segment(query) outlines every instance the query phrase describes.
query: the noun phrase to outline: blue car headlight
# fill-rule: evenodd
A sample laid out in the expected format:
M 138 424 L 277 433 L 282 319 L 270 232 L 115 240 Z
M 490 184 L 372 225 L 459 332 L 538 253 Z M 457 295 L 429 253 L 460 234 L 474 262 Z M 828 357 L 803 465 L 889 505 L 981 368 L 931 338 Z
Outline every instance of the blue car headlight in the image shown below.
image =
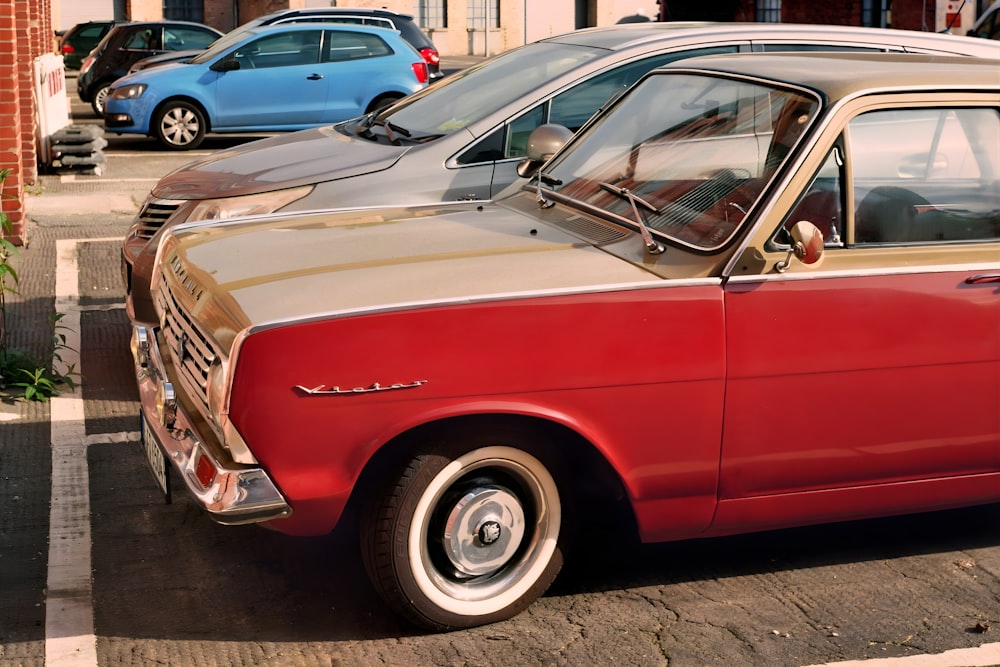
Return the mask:
M 119 87 L 113 89 L 110 95 L 111 99 L 118 99 L 122 100 L 135 99 L 140 98 L 147 88 L 147 84 L 132 84 Z

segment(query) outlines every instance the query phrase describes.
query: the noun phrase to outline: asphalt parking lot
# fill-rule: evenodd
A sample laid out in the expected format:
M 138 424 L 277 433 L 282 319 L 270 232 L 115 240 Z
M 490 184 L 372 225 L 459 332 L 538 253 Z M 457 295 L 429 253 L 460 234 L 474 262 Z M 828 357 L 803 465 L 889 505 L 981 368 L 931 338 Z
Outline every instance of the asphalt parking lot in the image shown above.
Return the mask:
M 83 665 L 786 665 L 864 664 L 873 667 L 1000 665 L 1000 505 L 727 538 L 640 547 L 600 539 L 574 555 L 551 591 L 520 617 L 495 625 L 441 635 L 420 634 L 391 616 L 372 592 L 354 552 L 354 535 L 342 531 L 326 538 L 291 538 L 252 527 L 215 526 L 177 487 L 173 505 L 163 505 L 139 449 L 136 399 L 119 267 L 119 244 L 141 200 L 160 176 L 195 156 L 160 150 L 152 139 L 110 137 L 101 174 L 70 172 L 43 175 L 30 194 L 29 244 L 19 257 L 20 294 L 9 296 L 11 345 L 44 356 L 49 344 L 48 317 L 62 312 L 69 336 L 63 357 L 83 373 L 78 389 L 44 403 L 3 400 L 0 416 L 0 666 Z M 249 137 L 210 138 L 198 152 L 216 150 Z M 75 120 L 93 124 L 88 107 L 71 96 Z

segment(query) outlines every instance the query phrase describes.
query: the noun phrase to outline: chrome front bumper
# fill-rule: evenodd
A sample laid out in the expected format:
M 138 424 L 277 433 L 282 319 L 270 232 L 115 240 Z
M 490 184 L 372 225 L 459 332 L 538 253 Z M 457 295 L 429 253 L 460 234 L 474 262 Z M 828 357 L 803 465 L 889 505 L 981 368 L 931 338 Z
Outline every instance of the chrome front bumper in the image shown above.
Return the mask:
M 263 468 L 221 463 L 203 443 L 192 421 L 179 403 L 165 402 L 164 397 L 172 394 L 173 388 L 166 374 L 154 330 L 134 324 L 131 345 L 142 412 L 144 445 L 155 445 L 163 454 L 168 466 L 178 474 L 197 501 L 219 524 L 232 525 L 266 521 L 290 516 L 291 509 Z M 151 466 L 155 466 L 154 455 L 146 454 Z M 163 486 L 161 477 L 154 468 L 154 474 Z M 151 436 L 155 443 L 145 442 Z

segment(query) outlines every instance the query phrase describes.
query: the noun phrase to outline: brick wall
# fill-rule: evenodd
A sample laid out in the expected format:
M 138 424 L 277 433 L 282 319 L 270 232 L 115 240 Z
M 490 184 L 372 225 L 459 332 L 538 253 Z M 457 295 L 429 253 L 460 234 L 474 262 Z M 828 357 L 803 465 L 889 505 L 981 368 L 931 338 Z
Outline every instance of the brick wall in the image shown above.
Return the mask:
M 857 26 L 862 25 L 862 3 L 858 0 L 840 3 L 828 3 L 811 0 L 782 0 L 782 22 L 791 23 L 823 24 Z M 932 30 L 935 23 L 935 3 L 921 0 L 893 0 L 889 27 L 914 30 Z M 733 20 L 756 21 L 757 0 L 739 0 L 739 4 Z
M 22 91 L 19 81 L 18 71 L 19 57 L 17 45 L 16 13 L 13 0 L 0 0 L 0 109 L 4 109 L 0 116 L 0 169 L 9 169 L 10 173 L 3 185 L 3 195 L 0 199 L 0 206 L 15 226 L 10 238 L 16 242 L 23 243 L 24 235 L 23 205 L 24 179 L 22 164 Z
M 37 181 L 38 171 L 35 131 L 35 109 L 33 89 L 33 59 L 52 50 L 52 25 L 51 8 L 48 2 L 25 2 L 21 0 L 0 0 L 0 110 L 0 169 L 9 169 L 10 173 L 3 185 L 3 196 L 0 200 L 0 206 L 14 224 L 9 238 L 16 243 L 23 244 L 27 236 L 24 212 L 24 185 Z
M 204 0 L 203 5 L 203 15 L 204 23 L 226 33 L 236 27 L 235 23 L 232 0 Z

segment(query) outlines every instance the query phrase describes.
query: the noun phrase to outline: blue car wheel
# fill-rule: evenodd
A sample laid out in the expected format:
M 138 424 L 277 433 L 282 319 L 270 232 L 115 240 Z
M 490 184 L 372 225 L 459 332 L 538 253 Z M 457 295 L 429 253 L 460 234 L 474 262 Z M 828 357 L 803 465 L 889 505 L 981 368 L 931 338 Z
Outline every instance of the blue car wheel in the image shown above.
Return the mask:
M 155 115 L 154 126 L 155 136 L 165 147 L 175 150 L 185 150 L 194 149 L 202 143 L 206 132 L 206 121 L 203 112 L 195 105 L 188 102 L 178 100 L 165 103 Z

